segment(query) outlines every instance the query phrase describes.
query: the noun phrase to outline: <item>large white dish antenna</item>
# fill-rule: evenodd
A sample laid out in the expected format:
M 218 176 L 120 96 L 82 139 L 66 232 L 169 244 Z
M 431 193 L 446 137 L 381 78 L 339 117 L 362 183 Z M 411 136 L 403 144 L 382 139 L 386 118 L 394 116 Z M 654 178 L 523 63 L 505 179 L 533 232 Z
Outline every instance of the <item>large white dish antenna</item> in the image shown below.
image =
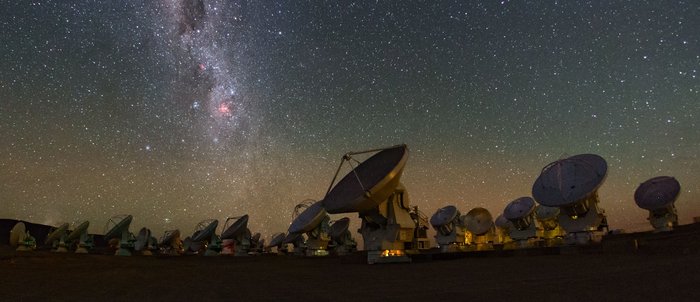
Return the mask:
M 52 244 L 55 241 L 59 240 L 64 236 L 68 229 L 69 225 L 68 223 L 64 223 L 54 230 L 48 234 L 45 240 L 45 244 L 50 245 L 48 244 Z
M 195 231 L 191 239 L 191 240 L 195 242 L 199 242 L 207 240 L 213 235 L 215 231 L 218 226 L 218 220 L 214 219 L 210 220 L 206 220 L 202 221 L 196 226 Z
M 674 177 L 666 176 L 658 176 L 650 179 L 639 185 L 635 192 L 634 197 L 636 204 L 641 208 L 651 211 L 666 208 L 673 204 L 679 195 L 681 189 L 680 184 Z
M 136 238 L 136 242 L 134 244 L 134 250 L 138 251 L 142 251 L 146 249 L 148 246 L 151 235 L 151 231 L 148 228 L 144 227 L 142 228 L 141 228 Z
M 105 241 L 113 238 L 117 238 L 122 239 L 123 232 L 128 232 L 129 226 L 133 219 L 133 215 L 118 215 L 109 219 L 106 226 L 113 225 L 104 235 Z
M 245 232 L 249 219 L 249 215 L 246 214 L 238 218 L 234 223 L 227 227 L 221 235 L 221 239 L 232 239 Z
M 14 248 L 18 246 L 20 242 L 25 240 L 26 234 L 26 227 L 24 223 L 22 222 L 17 222 L 13 227 L 10 232 L 10 236 L 9 241 L 10 246 Z
M 433 227 L 438 228 L 441 226 L 448 224 L 457 218 L 460 214 L 456 207 L 452 205 L 449 205 L 444 207 L 437 210 L 432 216 L 430 220 L 430 223 Z
M 535 209 L 536 205 L 535 201 L 530 197 L 521 197 L 512 201 L 508 204 L 504 210 L 503 216 L 507 219 L 512 221 L 522 219 L 532 214 Z
M 482 235 L 488 233 L 491 229 L 493 225 L 493 219 L 489 211 L 484 208 L 478 207 L 469 211 L 465 216 L 465 220 L 466 228 L 471 232 L 476 235 Z
M 268 247 L 271 247 L 280 246 L 283 242 L 285 238 L 285 234 L 283 233 L 276 233 L 278 234 L 273 235 Z
M 89 226 L 89 221 L 84 221 L 69 234 L 65 240 L 67 242 L 71 242 L 80 239 L 81 235 L 86 232 Z
M 311 231 L 317 227 L 323 220 L 327 215 L 325 210 L 321 201 L 319 201 L 306 208 L 302 213 L 297 216 L 290 226 L 288 230 L 289 233 L 306 233 Z
M 380 151 L 361 163 L 345 176 L 328 192 L 323 201 L 323 205 L 328 213 L 334 214 L 341 213 L 364 212 L 373 209 L 388 198 L 399 184 L 400 178 L 408 158 L 408 149 L 406 145 L 398 145 Z M 359 153 L 349 153 L 344 156 L 343 161 L 350 159 L 350 155 Z
M 345 233 L 348 230 L 349 226 L 350 220 L 348 217 L 344 217 L 334 222 L 330 227 L 329 234 L 333 240 L 338 241 L 342 240 Z
M 601 157 L 594 154 L 582 154 L 577 155 L 551 163 L 544 168 L 534 184 L 532 190 L 533 196 L 537 202 L 543 205 L 553 207 L 559 207 L 572 206 L 596 191 L 603 182 L 607 171 L 607 162 Z

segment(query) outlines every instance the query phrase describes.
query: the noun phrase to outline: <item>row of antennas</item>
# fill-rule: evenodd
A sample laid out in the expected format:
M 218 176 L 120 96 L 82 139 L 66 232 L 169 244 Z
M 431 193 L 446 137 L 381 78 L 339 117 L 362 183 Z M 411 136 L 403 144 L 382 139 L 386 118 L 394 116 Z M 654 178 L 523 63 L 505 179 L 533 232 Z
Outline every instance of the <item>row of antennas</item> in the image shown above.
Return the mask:
M 532 189 L 533 197 L 520 197 L 508 203 L 502 213 L 493 221 L 490 214 L 484 208 L 476 208 L 462 216 L 455 206 L 447 206 L 438 210 L 431 218 L 431 224 L 437 232 L 436 239 L 439 246 L 445 251 L 449 250 L 488 249 L 501 243 L 505 249 L 525 248 L 541 246 L 580 245 L 599 242 L 608 231 L 607 219 L 604 210 L 600 208 L 597 191 L 604 181 L 608 165 L 602 157 L 591 154 L 581 154 L 553 162 L 545 167 L 535 182 Z M 675 178 L 668 176 L 660 176 L 647 180 L 636 189 L 634 196 L 636 204 L 641 208 L 649 211 L 649 220 L 655 232 L 671 231 L 677 224 L 678 218 L 674 203 L 680 193 L 680 184 Z

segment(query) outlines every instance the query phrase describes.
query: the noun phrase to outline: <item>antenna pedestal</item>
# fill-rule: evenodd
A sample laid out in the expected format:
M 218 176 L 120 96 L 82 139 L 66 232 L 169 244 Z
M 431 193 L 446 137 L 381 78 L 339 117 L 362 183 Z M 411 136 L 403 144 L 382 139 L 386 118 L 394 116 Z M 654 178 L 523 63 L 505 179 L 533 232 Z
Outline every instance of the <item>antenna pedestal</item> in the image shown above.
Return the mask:
M 668 209 L 664 208 L 665 209 L 649 211 L 648 219 L 654 229 L 653 232 L 655 233 L 672 231 L 678 224 L 678 216 L 676 211 L 675 206 L 671 205 Z
M 214 233 L 213 232 L 210 240 L 206 247 L 206 249 L 203 255 L 204 256 L 219 256 L 222 249 L 222 240 Z
M 87 234 L 87 232 L 83 232 L 80 237 L 80 239 L 76 249 L 75 253 L 84 254 L 88 253 L 94 246 L 92 236 Z
M 357 247 L 355 242 L 353 241 L 348 241 L 332 246 L 329 245 L 329 251 L 334 255 L 340 256 L 347 255 L 353 253 L 357 251 Z
M 63 253 L 69 252 L 66 244 L 62 238 L 57 244 L 56 247 L 52 252 Z
M 489 231 L 488 233 L 480 235 L 469 234 L 469 244 L 467 248 L 470 251 L 482 251 L 493 250 L 494 248 L 493 244 L 495 240 L 496 236 L 494 231 Z
M 538 227 L 534 221 L 527 227 L 523 229 L 513 228 L 510 231 L 509 237 L 513 240 L 518 248 L 529 248 L 538 247 L 542 245 L 542 229 Z
M 89 251 L 87 247 L 79 245 L 76 249 L 75 253 L 81 254 L 85 254 L 89 253 Z
M 35 238 L 28 234 L 30 233 L 28 231 L 25 236 L 24 239 L 19 241 L 17 246 L 16 251 L 33 251 L 36 247 L 36 242 Z
M 387 200 L 379 204 L 377 208 L 369 212 L 361 213 L 362 223 L 360 231 L 364 240 L 365 248 L 368 252 L 368 264 L 379 263 L 410 262 L 410 258 L 406 257 L 406 249 L 413 250 L 415 223 L 410 214 L 408 196 L 403 188 L 399 187 Z
M 130 256 L 132 255 L 131 250 L 134 246 L 134 241 L 135 241 L 131 233 L 129 233 L 128 229 L 124 229 L 122 232 L 121 240 L 119 242 L 119 247 L 115 253 L 115 256 Z
M 607 231 L 607 221 L 603 209 L 598 208 L 598 203 L 597 194 L 595 193 L 580 203 L 589 210 L 586 213 L 574 212 L 578 215 L 572 215 L 573 211 L 562 210 L 559 216 L 559 225 L 568 233 L 564 239 L 564 243 L 571 245 L 583 245 L 591 243 L 600 243 L 602 237 Z
M 248 254 L 250 250 L 251 244 L 250 239 L 246 238 L 242 238 L 238 240 L 235 240 L 234 249 L 235 253 L 233 254 L 236 256 L 246 256 L 250 255 Z
M 328 233 L 330 228 L 329 225 L 330 219 L 326 214 L 322 219 L 320 223 L 311 231 L 306 233 L 307 237 L 306 244 L 306 250 L 305 252 L 306 256 L 325 256 L 329 255 L 328 249 L 328 245 L 331 239 Z
M 467 250 L 466 249 L 467 236 L 466 235 L 467 231 L 462 227 L 457 226 L 451 233 L 447 234 L 443 234 L 438 232 L 435 236 L 436 242 L 440 248 L 442 252 L 454 252 Z
M 306 242 L 306 256 L 325 256 L 329 255 L 328 248 L 329 239 L 325 238 L 309 238 Z

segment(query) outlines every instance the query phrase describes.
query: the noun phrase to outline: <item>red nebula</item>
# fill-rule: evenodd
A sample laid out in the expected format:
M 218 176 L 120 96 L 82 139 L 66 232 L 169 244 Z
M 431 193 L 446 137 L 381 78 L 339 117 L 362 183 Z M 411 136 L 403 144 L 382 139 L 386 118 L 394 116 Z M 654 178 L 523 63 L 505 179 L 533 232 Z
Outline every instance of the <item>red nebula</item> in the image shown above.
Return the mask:
M 231 116 L 233 111 L 232 109 L 233 103 L 230 101 L 223 101 L 225 102 L 221 102 L 217 108 L 217 112 L 223 115 L 227 116 Z

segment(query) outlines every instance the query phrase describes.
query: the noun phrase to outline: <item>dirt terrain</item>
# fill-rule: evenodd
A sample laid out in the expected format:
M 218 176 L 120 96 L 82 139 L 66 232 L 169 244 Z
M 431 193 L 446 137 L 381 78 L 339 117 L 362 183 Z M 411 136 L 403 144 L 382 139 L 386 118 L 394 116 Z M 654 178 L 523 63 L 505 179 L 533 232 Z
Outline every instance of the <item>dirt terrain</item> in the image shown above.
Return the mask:
M 579 252 L 550 255 L 509 255 L 471 254 L 444 260 L 419 259 L 409 264 L 386 264 L 368 265 L 361 254 L 343 257 L 307 258 L 265 255 L 253 257 L 216 257 L 184 256 L 180 257 L 146 256 L 121 257 L 102 255 L 57 254 L 45 251 L 17 253 L 5 245 L 0 248 L 0 291 L 3 301 L 73 301 L 77 300 L 128 301 L 142 300 L 149 301 L 224 301 L 448 301 L 501 301 L 505 300 L 524 301 L 646 301 L 657 300 L 696 301 L 700 296 L 700 254 L 679 252 L 650 253 L 646 252 L 627 253 Z
M 113 256 L 103 240 L 96 236 L 96 248 L 89 254 L 59 253 L 50 252 L 48 246 L 29 252 L 17 252 L 7 244 L 9 230 L 17 221 L 0 221 L 1 237 L 6 237 L 0 244 L 0 301 L 137 301 L 406 301 L 699 301 L 700 295 L 700 223 L 679 226 L 674 231 L 654 234 L 650 232 L 606 235 L 601 244 L 589 246 L 440 254 L 435 249 L 412 256 L 413 263 L 368 265 L 366 255 L 361 252 L 342 257 L 334 256 L 312 258 L 267 254 L 245 257 L 220 256 L 216 257 L 192 256 L 141 256 L 121 257 Z M 48 232 L 48 227 L 27 223 L 33 234 L 40 236 Z

